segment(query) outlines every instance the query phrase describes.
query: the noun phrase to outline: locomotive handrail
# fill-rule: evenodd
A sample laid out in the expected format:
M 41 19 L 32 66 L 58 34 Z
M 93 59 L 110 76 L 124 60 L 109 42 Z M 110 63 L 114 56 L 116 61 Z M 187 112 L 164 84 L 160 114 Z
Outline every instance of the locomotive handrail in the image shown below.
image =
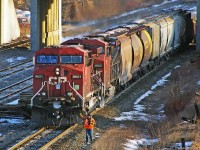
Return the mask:
M 82 101 L 85 99 L 85 98 L 80 95 L 77 90 L 76 90 L 71 86 L 70 82 L 66 80 L 66 82 L 70 83 L 69 84 L 69 87 L 80 97 Z
M 44 81 L 43 83 L 42 81 L 42 86 L 38 91 L 31 99 L 31 105 L 30 105 L 32 108 L 33 104 L 33 100 L 44 87 L 46 85 L 44 84 L 48 82 L 49 81 Z

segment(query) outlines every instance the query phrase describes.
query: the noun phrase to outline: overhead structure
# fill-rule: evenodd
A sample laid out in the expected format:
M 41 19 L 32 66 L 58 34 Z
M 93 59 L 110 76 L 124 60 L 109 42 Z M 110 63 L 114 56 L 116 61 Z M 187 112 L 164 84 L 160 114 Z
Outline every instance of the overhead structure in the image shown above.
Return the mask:
M 20 35 L 20 30 L 19 25 L 16 14 L 16 10 L 14 6 L 13 0 L 0 0 L 0 44 L 7 43 L 18 38 Z
M 197 30 L 196 43 L 196 50 L 199 51 L 200 51 L 200 0 L 197 0 Z
M 41 48 L 53 45 L 59 45 L 60 43 L 62 34 L 61 33 L 61 0 L 31 0 L 31 49 L 32 51 L 36 51 L 40 49 Z

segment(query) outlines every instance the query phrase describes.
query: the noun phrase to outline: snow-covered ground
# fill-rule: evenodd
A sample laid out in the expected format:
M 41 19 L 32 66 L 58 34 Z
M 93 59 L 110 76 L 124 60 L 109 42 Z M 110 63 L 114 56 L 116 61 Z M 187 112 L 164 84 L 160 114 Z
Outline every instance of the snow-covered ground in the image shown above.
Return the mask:
M 146 139 L 141 139 L 135 140 L 137 139 L 133 140 L 127 140 L 127 142 L 124 146 L 124 150 L 138 150 L 139 148 L 140 147 L 147 146 L 147 147 L 158 142 L 158 139 L 154 139 L 150 140 Z
M 12 119 L 4 118 L 0 118 L 0 123 L 3 124 L 9 123 L 10 124 L 20 124 L 24 123 L 24 120 L 20 118 L 18 119 L 19 118 Z
M 6 104 L 8 105 L 18 105 L 18 103 L 19 99 L 15 100 L 9 103 Z
M 153 85 L 152 85 L 150 90 L 149 90 L 145 93 L 135 100 L 134 105 L 134 110 L 129 112 L 122 112 L 120 117 L 113 118 L 117 121 L 129 120 L 144 121 L 159 121 L 165 119 L 165 115 L 162 113 L 165 111 L 161 110 L 160 109 L 157 115 L 150 115 L 143 112 L 145 110 L 145 106 L 141 104 L 139 104 L 140 102 L 150 95 L 154 93 L 153 92 L 156 88 L 160 86 L 164 86 L 164 84 L 168 81 L 167 79 L 171 74 L 171 72 L 167 74 L 159 80 Z M 163 105 L 159 107 L 161 108 L 164 109 Z
M 157 111 L 158 114 L 154 115 L 151 115 L 144 112 L 146 108 L 145 109 L 145 105 L 140 104 L 145 98 L 152 94 L 153 94 L 157 87 L 159 87 L 164 86 L 167 81 L 168 81 L 167 78 L 169 78 L 171 76 L 171 72 L 169 72 L 159 80 L 153 85 L 152 85 L 150 90 L 149 90 L 145 93 L 135 100 L 134 105 L 134 110 L 132 111 L 126 112 L 122 112 L 120 117 L 113 118 L 117 121 L 131 120 L 138 121 L 153 121 L 155 122 L 160 121 L 165 119 L 164 110 L 164 104 L 161 104 Z M 158 142 L 160 140 L 158 139 L 132 139 L 128 139 L 126 144 L 124 145 L 124 149 L 127 150 L 136 150 L 140 148 L 138 147 L 149 146 Z M 191 147 L 192 143 L 193 142 L 186 142 L 185 145 L 186 145 L 186 149 L 188 149 Z M 181 143 L 175 143 L 173 147 L 181 147 Z M 173 68 L 176 69 L 180 67 L 180 65 L 178 65 Z M 197 84 L 200 85 L 200 81 L 198 81 Z
M 200 85 L 200 81 L 196 81 L 198 82 L 195 84 Z
M 27 58 L 19 56 L 20 57 L 15 57 L 6 59 L 5 61 L 10 62 L 8 63 L 13 63 L 14 62 L 15 63 L 20 60 L 24 60 L 27 59 Z

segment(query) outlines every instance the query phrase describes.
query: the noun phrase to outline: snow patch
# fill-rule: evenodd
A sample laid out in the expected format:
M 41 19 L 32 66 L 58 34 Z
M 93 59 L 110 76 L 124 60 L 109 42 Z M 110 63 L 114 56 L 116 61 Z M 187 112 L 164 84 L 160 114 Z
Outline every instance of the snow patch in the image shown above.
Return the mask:
M 144 105 L 135 105 L 134 108 L 135 110 L 140 112 L 144 110 L 145 110 L 145 109 Z
M 182 66 L 178 65 L 173 68 L 175 69 L 180 68 Z
M 0 133 L 0 137 L 1 136 L 4 134 Z
M 165 83 L 166 82 L 169 80 L 165 80 L 170 76 L 171 76 L 171 72 L 167 74 L 166 75 L 156 82 L 156 84 L 154 84 L 151 88 L 151 90 L 148 90 L 145 94 L 141 95 L 138 99 L 137 98 L 134 104 L 135 105 L 136 105 L 140 102 L 145 98 L 152 94 L 153 94 L 153 90 L 154 90 L 159 86 L 163 86 Z
M 159 4 L 153 5 L 152 6 L 152 7 L 156 7 L 161 6 L 165 4 L 177 1 L 179 0 L 168 0 L 170 1 L 165 1 L 162 3 L 158 5 Z
M 16 100 L 9 103 L 6 104 L 8 105 L 18 105 L 18 103 L 19 99 Z
M 0 118 L 0 123 L 5 123 L 16 124 L 20 124 L 25 122 L 21 119 L 10 119 L 4 118 Z
M 120 128 L 127 128 L 124 124 L 120 124 Z
M 192 145 L 192 142 L 185 142 L 185 150 L 189 150 Z M 178 149 L 180 148 L 181 150 L 182 146 L 182 143 L 175 143 L 174 146 L 177 150 Z
M 130 120 L 139 121 L 147 121 L 145 122 L 149 121 L 156 122 L 162 120 L 163 120 L 167 117 L 163 114 L 161 113 L 163 112 L 158 112 L 162 114 L 152 115 L 150 115 L 143 112 L 144 109 L 145 111 L 145 109 L 144 105 L 137 105 L 135 106 L 134 107 L 134 111 L 124 112 L 121 113 L 120 117 L 113 118 L 117 121 L 122 121 L 127 120 L 132 121 Z
M 11 63 L 21 60 L 25 60 L 27 58 L 23 57 L 19 56 L 21 57 L 13 58 L 6 59 L 7 62 Z
M 164 105 L 161 105 L 159 109 L 158 107 L 158 114 L 156 115 L 150 115 L 143 112 L 145 109 L 144 105 L 139 105 L 140 102 L 145 98 L 152 94 L 153 94 L 153 90 L 155 90 L 158 86 L 162 86 L 169 80 L 165 80 L 170 76 L 171 76 L 171 72 L 170 72 L 164 76 L 154 84 L 151 88 L 151 90 L 149 90 L 144 94 L 139 97 L 134 103 L 134 110 L 129 112 L 122 112 L 120 116 L 120 117 L 113 118 L 115 119 L 113 120 L 120 121 L 126 120 L 143 121 L 150 121 L 148 120 L 154 121 L 158 121 L 163 120 L 167 117 L 163 114 L 164 112 Z
M 135 101 L 134 105 L 138 104 L 140 102 L 145 98 L 152 94 L 153 92 L 149 90 L 144 94 L 142 95 Z
M 158 142 L 158 139 L 154 139 L 150 140 L 146 139 L 142 139 L 138 140 L 128 140 L 128 141 L 124 146 L 124 150 L 138 150 L 139 148 L 140 147 L 149 146 Z
M 96 138 L 100 137 L 100 133 L 97 132 L 95 135 L 95 139 Z
M 200 81 L 196 81 L 198 82 L 195 84 L 200 85 Z

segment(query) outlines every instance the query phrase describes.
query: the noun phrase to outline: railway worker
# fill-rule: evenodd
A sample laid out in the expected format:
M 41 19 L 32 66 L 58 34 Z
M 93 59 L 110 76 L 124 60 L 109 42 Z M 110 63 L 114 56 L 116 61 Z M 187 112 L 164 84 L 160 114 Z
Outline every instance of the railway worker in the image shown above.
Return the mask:
M 94 126 L 96 123 L 93 117 L 92 117 L 89 113 L 85 119 L 81 113 L 80 115 L 81 117 L 84 121 L 84 127 L 86 131 L 86 144 L 91 144 L 89 142 L 89 138 L 91 143 L 93 139 L 93 130 Z

